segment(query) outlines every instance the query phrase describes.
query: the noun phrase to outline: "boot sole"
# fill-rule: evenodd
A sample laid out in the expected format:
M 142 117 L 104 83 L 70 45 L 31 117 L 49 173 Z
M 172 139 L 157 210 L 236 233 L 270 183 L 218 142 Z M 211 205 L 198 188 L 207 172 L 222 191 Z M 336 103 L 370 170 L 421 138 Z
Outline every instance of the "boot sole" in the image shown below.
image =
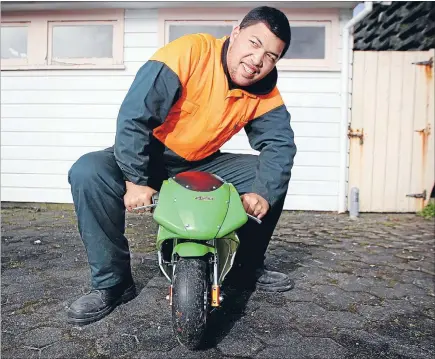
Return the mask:
M 256 289 L 263 292 L 283 292 L 288 291 L 294 288 L 295 284 L 294 280 L 289 279 L 280 283 L 268 284 L 263 284 L 257 283 L 256 285 Z
M 118 306 L 126 303 L 134 299 L 137 295 L 136 290 L 130 291 L 125 293 L 120 297 L 118 301 L 113 304 L 94 314 L 94 315 L 83 318 L 76 318 L 69 316 L 67 321 L 69 324 L 73 324 L 81 326 L 87 325 L 100 320 L 109 314 Z

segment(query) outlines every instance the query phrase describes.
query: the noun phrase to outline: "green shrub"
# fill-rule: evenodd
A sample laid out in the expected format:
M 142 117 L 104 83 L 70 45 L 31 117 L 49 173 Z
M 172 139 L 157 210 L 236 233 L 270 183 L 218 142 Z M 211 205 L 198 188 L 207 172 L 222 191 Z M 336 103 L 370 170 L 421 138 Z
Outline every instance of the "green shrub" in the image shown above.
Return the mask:
M 429 204 L 421 211 L 417 214 L 427 219 L 434 218 L 435 216 L 435 203 L 434 201 L 430 201 Z

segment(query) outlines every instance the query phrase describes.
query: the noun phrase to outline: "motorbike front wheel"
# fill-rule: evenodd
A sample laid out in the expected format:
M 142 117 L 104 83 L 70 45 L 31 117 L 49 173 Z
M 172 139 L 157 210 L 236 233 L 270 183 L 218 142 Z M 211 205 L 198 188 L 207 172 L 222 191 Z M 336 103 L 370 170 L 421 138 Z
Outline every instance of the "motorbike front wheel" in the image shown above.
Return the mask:
M 204 259 L 196 258 L 181 258 L 176 265 L 172 282 L 172 319 L 174 332 L 177 339 L 180 343 L 189 349 L 197 349 L 201 344 L 205 333 L 208 310 L 208 289 L 209 283 L 208 278 L 207 263 Z

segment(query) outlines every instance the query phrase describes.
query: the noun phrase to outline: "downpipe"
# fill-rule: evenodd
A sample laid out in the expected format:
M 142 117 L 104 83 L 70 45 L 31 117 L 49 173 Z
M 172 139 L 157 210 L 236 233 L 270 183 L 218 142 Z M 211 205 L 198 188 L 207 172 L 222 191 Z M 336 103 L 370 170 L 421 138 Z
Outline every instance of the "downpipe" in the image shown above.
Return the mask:
M 359 14 L 351 19 L 343 28 L 342 45 L 342 56 L 341 87 L 341 110 L 340 133 L 340 169 L 339 184 L 338 213 L 343 213 L 347 211 L 346 194 L 347 166 L 348 152 L 348 139 L 347 135 L 349 119 L 349 57 L 349 53 L 352 48 L 349 43 L 350 33 L 353 29 L 353 27 L 365 18 L 373 9 L 373 2 L 369 1 L 364 2 L 365 7 Z

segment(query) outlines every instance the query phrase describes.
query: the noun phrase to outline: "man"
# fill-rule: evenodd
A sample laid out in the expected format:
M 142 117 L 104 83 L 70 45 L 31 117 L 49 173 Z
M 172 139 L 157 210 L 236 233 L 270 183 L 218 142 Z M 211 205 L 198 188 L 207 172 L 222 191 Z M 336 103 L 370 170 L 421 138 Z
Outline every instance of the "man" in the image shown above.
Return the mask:
M 205 33 L 183 36 L 157 51 L 155 55 L 140 68 L 120 108 L 114 147 L 84 155 L 72 166 L 69 175 L 80 234 L 86 249 L 91 270 L 92 291 L 75 301 L 68 310 L 70 323 L 87 324 L 103 318 L 119 304 L 134 299 L 136 291 L 131 272 L 128 242 L 124 235 L 125 209 L 130 212 L 136 207 L 150 204 L 152 196 L 159 188 L 163 179 L 181 172 L 194 170 L 211 172 L 234 184 L 239 193 L 246 211 L 262 220 L 262 225 L 250 221 L 238 231 L 241 242 L 232 275 L 243 279 L 254 278 L 258 288 L 268 291 L 283 291 L 293 288 L 293 283 L 285 274 L 264 270 L 264 256 L 270 239 L 282 211 L 296 149 L 289 114 L 276 87 L 277 77 L 276 63 L 286 52 L 290 43 L 290 26 L 284 14 L 273 8 L 261 7 L 250 11 L 229 38 L 217 39 Z M 222 153 L 218 149 L 242 128 L 246 130 L 251 146 L 260 152 L 260 156 Z

